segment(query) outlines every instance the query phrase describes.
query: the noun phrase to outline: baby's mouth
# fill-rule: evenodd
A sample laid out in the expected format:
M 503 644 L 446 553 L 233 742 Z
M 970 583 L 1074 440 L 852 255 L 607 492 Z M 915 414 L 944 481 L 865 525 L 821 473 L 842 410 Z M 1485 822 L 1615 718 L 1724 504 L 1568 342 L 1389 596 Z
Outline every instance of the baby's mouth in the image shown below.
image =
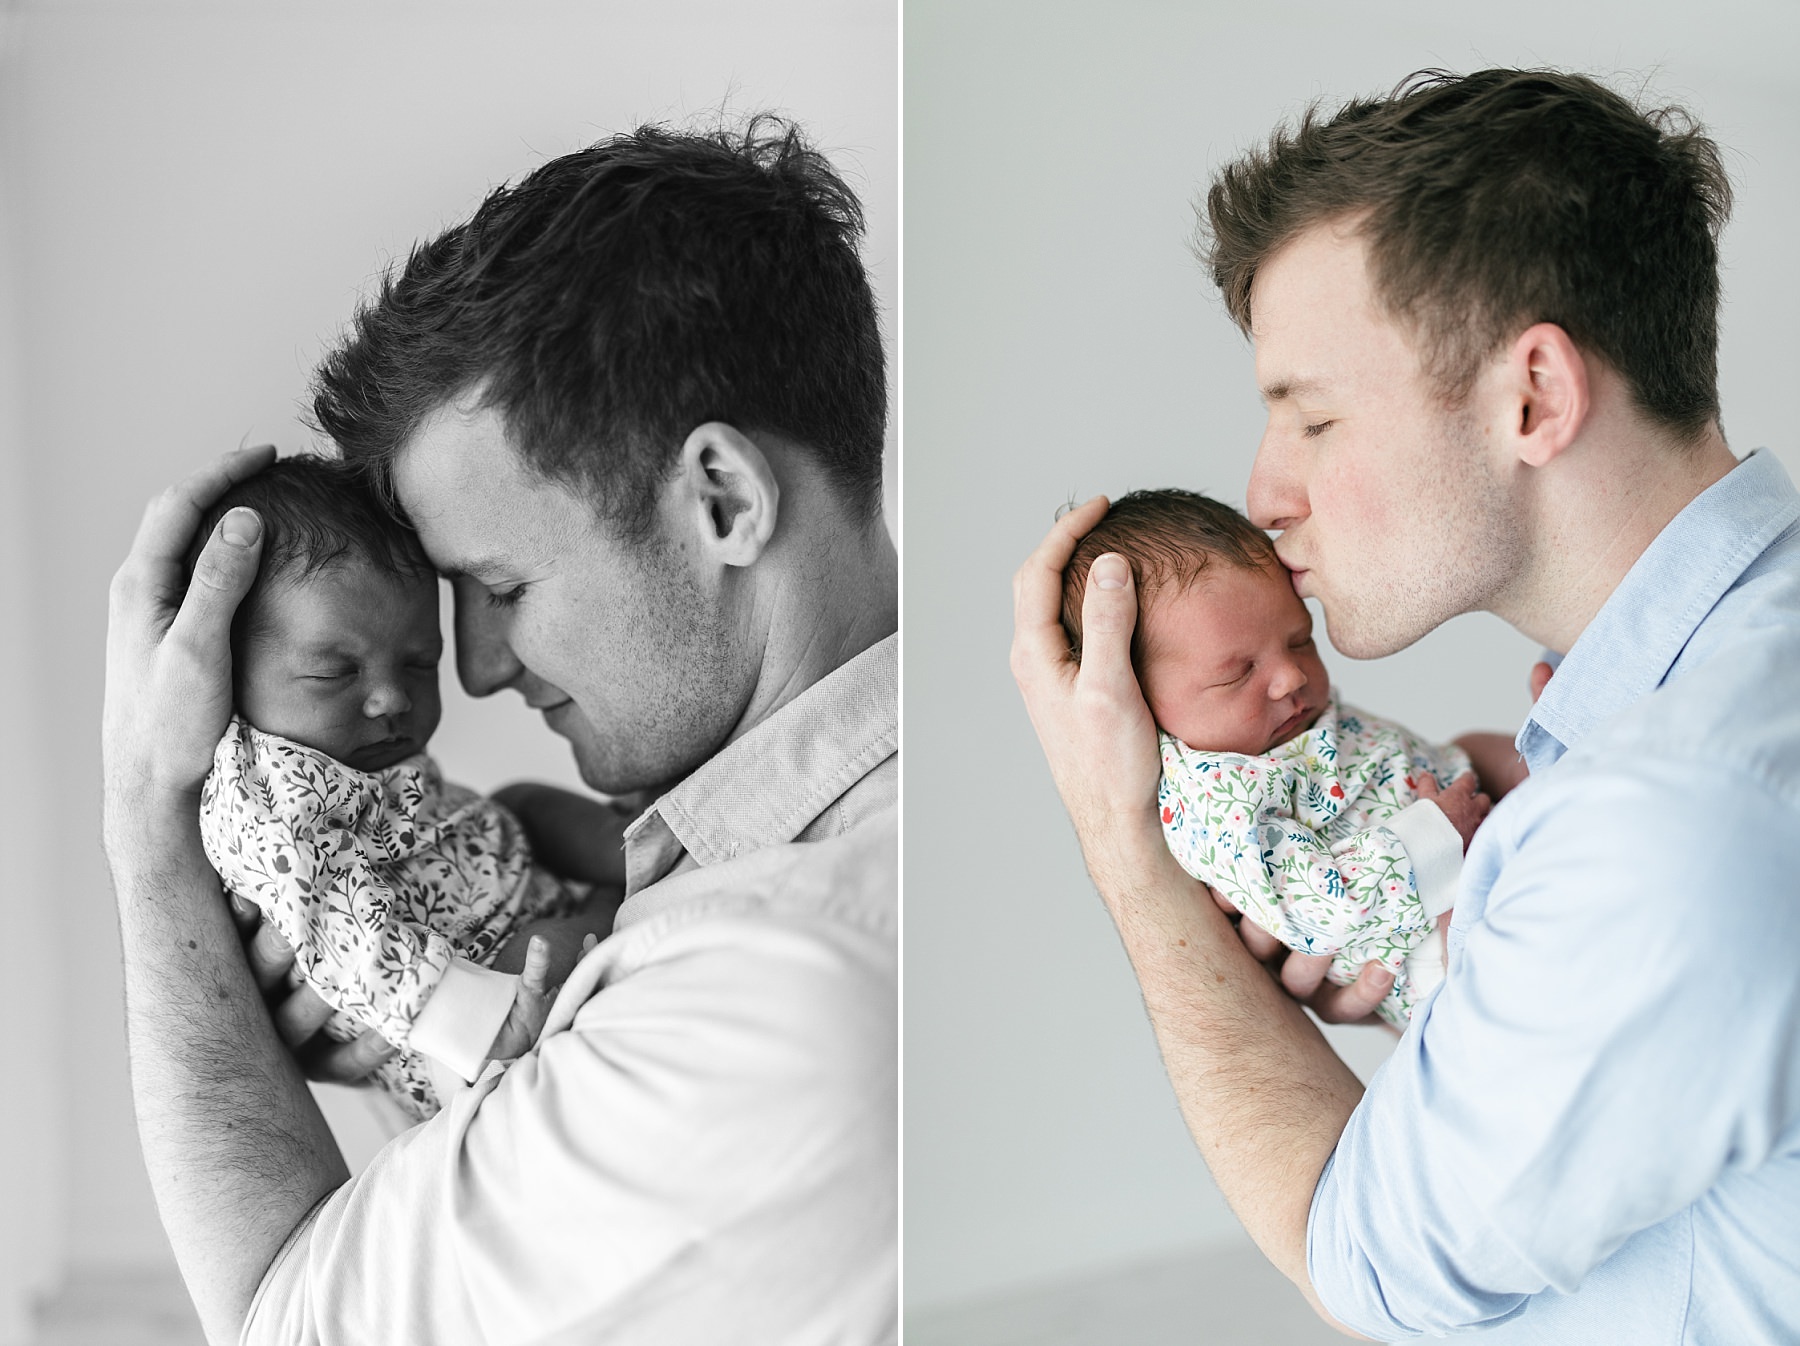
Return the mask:
M 1322 707 L 1317 708 L 1304 706 L 1279 726 L 1271 737 L 1270 748 L 1272 749 L 1291 740 L 1307 728 L 1321 711 Z
M 356 750 L 351 764 L 365 771 L 380 770 L 399 762 L 412 755 L 417 750 L 411 735 L 391 735 L 385 738 L 366 745 Z

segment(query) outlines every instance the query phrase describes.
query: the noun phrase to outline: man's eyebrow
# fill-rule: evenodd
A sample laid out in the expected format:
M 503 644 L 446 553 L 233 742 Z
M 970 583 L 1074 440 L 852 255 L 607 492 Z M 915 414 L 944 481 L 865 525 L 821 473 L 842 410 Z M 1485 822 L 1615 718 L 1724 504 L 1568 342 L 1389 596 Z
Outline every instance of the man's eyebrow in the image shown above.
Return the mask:
M 1279 402 L 1295 396 L 1315 393 L 1321 390 L 1323 385 L 1319 380 L 1306 378 L 1286 378 L 1276 380 L 1264 386 L 1261 391 L 1265 403 Z
M 436 564 L 438 574 L 446 579 L 469 578 L 482 582 L 504 573 L 506 568 L 499 559 L 488 557 L 479 557 L 471 559 L 453 559 Z

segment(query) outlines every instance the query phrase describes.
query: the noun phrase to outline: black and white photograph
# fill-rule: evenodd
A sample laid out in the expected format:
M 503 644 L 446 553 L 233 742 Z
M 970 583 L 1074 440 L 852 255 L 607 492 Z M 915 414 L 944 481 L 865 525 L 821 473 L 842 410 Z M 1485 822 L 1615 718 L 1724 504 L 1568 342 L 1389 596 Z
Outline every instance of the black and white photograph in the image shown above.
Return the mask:
M 22 1012 L 4 1118 L 0 1340 L 8 1343 L 893 1341 L 897 1333 L 897 628 L 898 14 L 887 4 L 609 5 L 70 3 L 0 9 L 5 191 L 0 377 L 9 625 L 6 666 L 7 978 Z

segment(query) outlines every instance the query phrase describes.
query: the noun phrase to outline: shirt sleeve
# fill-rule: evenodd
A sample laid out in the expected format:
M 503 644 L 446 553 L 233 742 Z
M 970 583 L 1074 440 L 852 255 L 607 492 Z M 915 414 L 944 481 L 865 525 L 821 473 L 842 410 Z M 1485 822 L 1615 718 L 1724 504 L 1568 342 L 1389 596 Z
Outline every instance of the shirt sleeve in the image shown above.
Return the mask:
M 1291 796 L 1297 791 L 1344 792 L 1330 772 L 1289 782 L 1280 768 L 1253 759 L 1242 765 L 1199 770 L 1166 750 L 1160 804 L 1166 842 L 1185 871 L 1213 885 L 1247 916 L 1291 948 L 1308 954 L 1350 953 L 1352 967 L 1373 959 L 1397 968 L 1431 925 L 1402 832 L 1429 851 L 1440 911 L 1451 906 L 1462 845 L 1440 810 L 1422 800 L 1392 822 L 1354 833 L 1334 844 L 1296 819 Z M 1446 849 L 1442 829 L 1448 830 L 1455 845 Z M 1443 822 L 1443 829 L 1432 826 L 1429 813 Z
M 329 1197 L 291 1239 L 266 1275 L 241 1339 L 247 1343 L 479 1342 L 600 1339 L 623 1346 L 743 1341 L 886 1340 L 893 1334 L 897 1148 L 896 995 L 892 933 L 866 932 L 840 921 L 762 916 L 701 920 L 661 936 L 640 966 L 631 966 L 632 938 L 617 935 L 588 956 L 564 992 L 601 979 L 572 1022 L 502 1074 L 494 1067 L 436 1117 L 392 1142 L 361 1175 Z
M 1453 1331 L 1510 1318 L 1543 1290 L 1571 1291 L 1627 1240 L 1685 1209 L 1731 1171 L 1752 1169 L 1769 1156 L 1800 1110 L 1791 1043 L 1800 1038 L 1800 985 L 1788 956 L 1800 942 L 1800 905 L 1792 897 L 1800 851 L 1790 808 L 1716 767 L 1652 763 L 1628 775 L 1567 762 L 1551 777 L 1524 786 L 1490 816 L 1470 853 L 1468 890 L 1488 892 L 1480 912 L 1459 910 L 1451 932 L 1449 974 L 1356 1108 L 1315 1190 L 1308 1235 L 1309 1273 L 1325 1307 L 1344 1324 L 1383 1341 Z M 1747 956 L 1747 938 L 1778 957 Z

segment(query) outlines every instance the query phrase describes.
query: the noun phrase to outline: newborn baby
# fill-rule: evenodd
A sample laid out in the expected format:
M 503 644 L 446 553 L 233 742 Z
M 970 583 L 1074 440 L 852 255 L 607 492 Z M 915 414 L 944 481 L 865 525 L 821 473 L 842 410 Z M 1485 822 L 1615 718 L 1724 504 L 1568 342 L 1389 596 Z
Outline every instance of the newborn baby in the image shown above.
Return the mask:
M 236 713 L 203 789 L 200 826 L 207 854 L 230 891 L 255 904 L 295 950 L 295 973 L 336 1010 L 324 1032 L 343 1042 L 372 1027 L 400 1050 L 374 1074 L 412 1119 L 425 1120 L 440 1107 L 440 1085 L 426 1057 L 465 1081 L 529 1048 L 548 1013 L 549 985 L 573 966 L 565 940 L 553 966 L 548 942 L 533 940 L 522 978 L 490 969 L 508 937 L 535 920 L 568 914 L 578 900 L 554 875 L 534 865 L 524 826 L 510 810 L 445 781 L 424 748 L 440 721 L 438 581 L 413 532 L 393 519 L 343 462 L 306 456 L 280 460 L 218 501 L 198 535 L 203 541 L 232 507 L 252 506 L 262 518 L 265 537 L 259 575 L 233 621 L 232 648 Z M 619 824 L 600 803 L 555 791 L 557 826 L 583 823 L 585 844 Z M 623 881 L 598 871 L 572 877 Z
M 1295 951 L 1333 955 L 1329 979 L 1347 986 L 1366 962 L 1377 961 L 1395 975 L 1394 986 L 1376 1012 L 1400 1028 L 1443 974 L 1443 947 L 1436 920 L 1454 901 L 1462 855 L 1489 802 L 1468 782 L 1451 787 L 1471 766 L 1460 747 L 1428 745 L 1400 726 L 1338 705 L 1313 639 L 1311 618 L 1265 535 L 1238 512 L 1191 491 L 1161 490 L 1125 495 L 1080 543 L 1065 573 L 1063 622 L 1079 651 L 1081 601 L 1092 560 L 1113 551 L 1132 564 L 1140 607 L 1133 645 L 1133 665 L 1160 734 L 1162 769 L 1158 806 L 1166 842 L 1182 866 Z

